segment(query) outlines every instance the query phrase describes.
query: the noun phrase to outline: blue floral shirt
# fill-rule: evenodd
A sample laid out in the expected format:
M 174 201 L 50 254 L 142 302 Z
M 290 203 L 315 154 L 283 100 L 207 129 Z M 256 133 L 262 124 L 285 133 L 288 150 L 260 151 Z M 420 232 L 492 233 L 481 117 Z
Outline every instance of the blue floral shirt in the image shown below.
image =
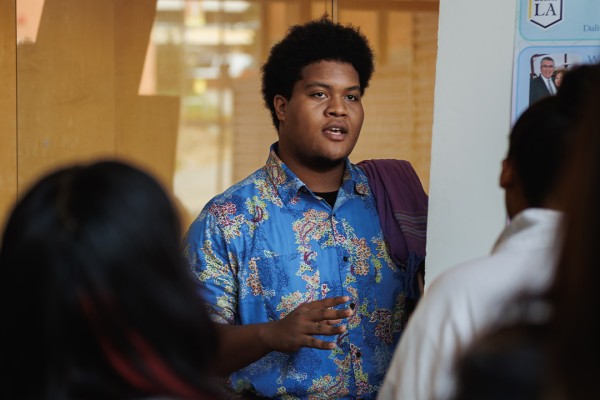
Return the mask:
M 383 238 L 374 199 L 363 171 L 347 161 L 345 174 L 333 208 L 324 200 L 312 193 L 277 157 L 273 145 L 265 166 L 210 201 L 189 229 L 185 242 L 185 252 L 215 322 L 231 324 L 250 324 L 279 320 L 303 303 L 328 297 L 347 295 L 355 305 L 355 314 L 346 321 L 347 331 L 336 337 L 321 337 L 338 344 L 333 350 L 305 348 L 292 353 L 273 352 L 231 376 L 231 384 L 237 392 L 247 391 L 271 398 L 294 399 L 374 398 L 383 379 L 394 349 L 406 321 L 404 286 L 404 272 L 393 264 Z

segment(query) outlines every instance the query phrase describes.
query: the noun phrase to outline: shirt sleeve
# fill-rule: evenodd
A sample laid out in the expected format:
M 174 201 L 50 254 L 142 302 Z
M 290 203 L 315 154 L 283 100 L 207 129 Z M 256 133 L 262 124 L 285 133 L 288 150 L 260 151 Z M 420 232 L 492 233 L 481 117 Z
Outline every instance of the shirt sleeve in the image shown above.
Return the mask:
M 237 266 L 233 251 L 218 223 L 218 217 L 211 212 L 208 206 L 192 224 L 184 238 L 184 254 L 189 263 L 192 274 L 197 283 L 199 293 L 206 302 L 209 314 L 215 322 L 233 324 L 238 320 L 237 315 L 238 290 L 237 277 Z

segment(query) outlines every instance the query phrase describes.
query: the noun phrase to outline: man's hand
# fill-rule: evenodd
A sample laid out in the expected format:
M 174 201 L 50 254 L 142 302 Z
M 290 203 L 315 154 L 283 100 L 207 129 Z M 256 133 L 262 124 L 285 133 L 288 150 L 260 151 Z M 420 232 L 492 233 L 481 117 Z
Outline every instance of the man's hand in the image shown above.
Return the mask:
M 330 308 L 349 301 L 349 296 L 340 296 L 313 301 L 302 305 L 295 309 L 282 319 L 265 325 L 260 335 L 261 339 L 267 347 L 273 350 L 283 352 L 293 352 L 305 347 L 327 350 L 331 350 L 336 347 L 335 342 L 329 342 L 318 339 L 313 335 L 322 335 L 331 336 L 340 334 L 346 331 L 346 325 L 338 325 L 343 318 L 347 318 L 354 314 L 354 310 L 350 308 L 339 310 Z
M 240 325 L 215 324 L 219 333 L 220 343 L 215 371 L 221 375 L 226 376 L 242 368 L 263 357 L 271 351 L 292 352 L 307 347 L 326 350 L 330 350 L 336 347 L 336 343 L 317 339 L 314 335 L 322 335 L 329 336 L 338 335 L 346 331 L 346 325 L 339 325 L 342 319 L 352 316 L 354 312 L 353 306 L 342 310 L 336 310 L 331 308 L 350 301 L 348 295 L 309 302 L 298 307 L 281 320 L 258 324 Z

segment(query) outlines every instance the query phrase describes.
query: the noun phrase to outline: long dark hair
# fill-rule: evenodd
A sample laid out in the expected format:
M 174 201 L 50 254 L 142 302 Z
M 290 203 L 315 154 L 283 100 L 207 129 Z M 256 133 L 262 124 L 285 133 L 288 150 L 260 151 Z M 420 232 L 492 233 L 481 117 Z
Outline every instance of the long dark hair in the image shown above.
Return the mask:
M 571 164 L 566 174 L 567 178 L 562 191 L 566 205 L 566 220 L 563 246 L 554 281 L 549 292 L 549 298 L 553 313 L 550 324 L 551 353 L 555 368 L 559 373 L 567 398 L 597 398 L 597 379 L 600 369 L 597 362 L 600 355 L 600 154 L 600 101 L 598 94 L 600 87 L 600 65 L 579 67 L 575 72 L 581 75 L 578 81 L 582 84 L 578 88 L 583 94 L 581 121 L 578 127 L 576 141 Z M 568 77 L 573 77 L 571 70 L 565 76 L 565 84 Z
M 151 395 L 167 395 L 190 399 L 210 397 L 216 393 L 207 374 L 216 351 L 217 337 L 180 254 L 180 225 L 170 198 L 152 177 L 136 168 L 118 161 L 102 161 L 90 165 L 64 168 L 45 177 L 32 187 L 16 205 L 5 228 L 0 251 L 0 387 L 5 398 L 36 399 L 125 399 Z

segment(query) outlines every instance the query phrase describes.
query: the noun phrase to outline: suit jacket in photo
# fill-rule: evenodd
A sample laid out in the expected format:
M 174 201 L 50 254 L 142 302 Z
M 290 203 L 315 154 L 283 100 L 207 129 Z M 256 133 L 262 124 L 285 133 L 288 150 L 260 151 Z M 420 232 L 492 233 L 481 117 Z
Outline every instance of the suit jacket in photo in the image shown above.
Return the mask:
M 551 95 L 544 79 L 541 75 L 537 77 L 530 80 L 529 102 L 529 106 L 542 98 L 543 98 Z

